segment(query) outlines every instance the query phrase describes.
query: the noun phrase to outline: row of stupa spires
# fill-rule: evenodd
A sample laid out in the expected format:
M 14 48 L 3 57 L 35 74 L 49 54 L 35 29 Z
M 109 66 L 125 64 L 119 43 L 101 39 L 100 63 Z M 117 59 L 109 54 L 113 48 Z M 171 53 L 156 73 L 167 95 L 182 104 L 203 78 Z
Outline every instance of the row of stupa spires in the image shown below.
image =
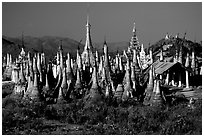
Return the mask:
M 63 56 L 63 50 L 61 44 L 57 53 L 57 65 L 50 62 L 47 64 L 44 53 L 36 53 L 32 59 L 30 52 L 26 55 L 23 48 L 17 60 L 13 64 L 11 55 L 7 55 L 6 71 L 11 77 L 13 82 L 15 82 L 15 87 L 14 89 L 15 93 L 21 94 L 25 98 L 36 99 L 42 98 L 46 100 L 52 100 L 54 103 L 62 100 L 70 100 L 80 98 L 84 98 L 90 100 L 98 98 L 107 97 L 115 98 L 125 100 L 136 97 L 136 99 L 142 101 L 144 97 L 146 101 L 153 100 L 148 98 L 148 91 L 151 91 L 151 98 L 156 101 L 166 100 L 160 89 L 160 81 L 156 76 L 154 69 L 151 65 L 153 62 L 152 51 L 146 57 L 143 45 L 140 46 L 136 34 L 135 24 L 133 29 L 132 46 L 130 54 L 132 55 L 130 58 L 125 50 L 123 55 L 117 54 L 113 60 L 113 62 L 110 62 L 110 57 L 108 54 L 108 47 L 106 41 L 104 43 L 104 55 L 100 57 L 97 51 L 94 56 L 91 40 L 90 31 L 90 25 L 87 19 L 87 25 L 86 42 L 83 53 L 80 56 L 79 50 L 77 50 L 77 57 L 75 62 L 68 53 L 66 57 Z M 149 71 L 147 88 L 144 90 L 145 84 L 141 82 L 143 78 L 142 75 L 144 75 L 143 70 L 150 66 L 151 66 Z M 195 55 L 193 51 L 191 62 L 194 62 Z M 160 62 L 163 60 L 163 55 L 161 50 Z M 188 65 L 189 59 L 187 55 L 186 61 Z M 181 53 L 179 56 L 176 60 L 179 62 Z M 126 63 L 124 63 L 124 58 L 125 56 Z M 186 83 L 186 87 L 190 86 Z M 136 43 L 136 46 L 133 44 Z
M 82 63 L 81 57 L 78 50 L 77 53 L 77 57 L 76 62 L 72 63 L 75 65 L 71 65 L 71 57 L 69 53 L 67 54 L 67 58 L 65 61 L 63 58 L 63 52 L 61 47 L 58 53 L 59 55 L 59 60 L 57 65 L 50 63 L 46 64 L 46 61 L 44 53 L 40 54 L 40 53 L 35 54 L 32 59 L 29 51 L 26 57 L 24 54 L 20 54 L 19 59 L 22 62 L 17 61 L 12 71 L 12 81 L 16 83 L 14 90 L 15 93 L 20 94 L 25 98 L 30 97 L 28 98 L 33 99 L 40 98 L 40 96 L 44 97 L 49 100 L 50 98 L 58 101 L 83 97 L 86 99 L 93 99 L 105 97 L 114 97 L 119 99 L 126 100 L 129 98 L 137 97 L 139 101 L 139 96 L 144 96 L 144 93 L 140 94 L 141 87 L 139 81 L 139 77 L 141 73 L 141 69 L 138 62 L 137 54 L 136 50 L 133 50 L 133 56 L 132 63 L 127 57 L 126 59 L 127 61 L 125 65 L 122 61 L 122 56 L 116 54 L 114 67 L 111 67 L 108 55 L 108 48 L 106 42 L 104 42 L 104 56 L 100 56 L 101 61 L 96 61 L 95 56 L 94 59 L 95 63 L 93 67 L 89 66 L 84 66 Z M 145 91 L 145 100 L 148 96 L 147 92 L 151 90 L 149 99 L 158 102 L 166 99 L 160 90 L 160 80 L 156 79 L 156 74 L 155 74 L 153 66 L 151 66 L 149 71 L 149 75 L 147 87 Z M 114 70 L 113 68 L 119 71 L 115 71 L 116 75 L 125 74 L 120 82 L 114 87 L 114 82 L 111 78 L 111 74 Z M 7 55 L 8 59 L 7 63 L 8 67 L 12 67 L 11 56 Z M 83 79 L 86 73 L 90 76 Z M 186 58 L 186 62 L 188 62 L 190 58 Z M 76 64 L 75 74 L 73 70 Z M 90 79 L 87 83 L 84 81 L 88 80 L 86 78 Z M 56 77 L 53 76 L 56 72 Z
M 49 97 L 58 101 L 64 99 L 66 100 L 83 97 L 87 99 L 88 98 L 93 98 L 101 96 L 108 97 L 113 97 L 120 98 L 124 100 L 134 97 L 138 97 L 137 91 L 141 85 L 140 84 L 139 77 L 142 72 L 138 62 L 138 55 L 135 49 L 134 52 L 132 61 L 126 58 L 127 62 L 125 65 L 123 62 L 122 55 L 117 54 L 112 65 L 110 62 L 108 52 L 108 47 L 106 42 L 104 42 L 104 55 L 99 57 L 98 53 L 94 57 L 93 55 L 94 61 L 93 67 L 82 63 L 82 57 L 77 49 L 77 57 L 75 62 L 73 60 L 68 52 L 66 59 L 64 59 L 62 46 L 61 44 L 59 50 L 57 53 L 57 65 L 50 62 L 47 65 L 46 59 L 44 53 L 38 53 L 31 57 L 31 53 L 29 51 L 26 56 L 26 54 L 20 54 L 18 59 L 16 62 L 12 62 L 8 61 L 8 68 L 12 68 L 11 77 L 12 80 L 15 84 L 14 93 L 22 95 L 23 98 L 28 98 L 32 99 L 45 97 L 45 99 L 49 98 Z M 113 80 L 112 76 L 113 72 L 115 74 L 116 80 Z M 11 56 L 8 56 L 9 61 Z
M 136 97 L 132 95 L 137 95 L 137 87 L 139 83 L 138 79 L 142 71 L 142 70 L 139 64 L 138 56 L 136 50 L 133 50 L 133 55 L 132 62 L 125 55 L 127 62 L 125 66 L 122 60 L 122 56 L 118 54 L 114 60 L 114 64 L 110 66 L 107 43 L 104 41 L 104 56 L 100 56 L 100 61 L 94 57 L 95 62 L 94 67 L 88 66 L 82 63 L 81 57 L 77 49 L 77 57 L 76 62 L 73 63 L 73 61 L 68 52 L 67 56 L 67 60 L 63 60 L 63 56 L 62 45 L 60 45 L 59 51 L 57 54 L 57 64 L 50 64 L 46 65 L 45 55 L 38 53 L 34 55 L 32 60 L 29 52 L 27 56 L 22 51 L 19 58 L 16 62 L 16 66 L 12 72 L 12 80 L 16 83 L 15 90 L 16 93 L 20 93 L 27 97 L 30 93 L 31 98 L 35 97 L 43 90 L 43 93 L 48 94 L 44 89 L 50 90 L 48 80 L 56 81 L 54 85 L 54 83 L 50 84 L 55 86 L 53 91 L 57 92 L 56 89 L 59 89 L 59 97 L 62 98 L 65 93 L 61 92 L 64 87 L 69 87 L 68 89 L 72 88 L 72 90 L 81 88 L 80 90 L 82 94 L 83 88 L 87 88 L 91 80 L 92 83 L 92 87 L 96 93 L 100 89 L 105 89 L 103 93 L 107 96 L 113 94 L 117 97 L 125 99 L 125 98 Z M 113 81 L 111 78 L 111 72 L 119 75 L 124 72 L 125 74 L 122 81 L 115 86 Z M 7 54 L 7 69 L 12 67 L 11 55 Z M 147 88 L 151 85 L 152 81 L 151 74 L 149 74 L 149 83 Z M 185 66 L 187 67 L 189 63 L 189 56 L 187 55 Z M 92 75 L 91 77 L 87 77 L 84 79 L 82 75 L 85 74 L 85 76 L 87 71 L 88 76 Z M 86 78 L 90 79 L 86 84 L 81 84 L 87 80 Z M 75 73 L 73 72 L 74 68 L 74 63 L 76 66 Z M 153 87 L 158 87 L 155 81 Z M 190 86 L 187 82 L 186 87 Z M 150 70 L 152 72 L 152 66 Z M 60 85 L 60 80 L 61 82 L 61 88 Z M 98 55 L 96 53 L 96 58 Z M 43 88 L 42 90 L 38 88 Z M 153 60 L 151 55 L 152 62 Z M 188 71 L 185 72 L 188 73 Z

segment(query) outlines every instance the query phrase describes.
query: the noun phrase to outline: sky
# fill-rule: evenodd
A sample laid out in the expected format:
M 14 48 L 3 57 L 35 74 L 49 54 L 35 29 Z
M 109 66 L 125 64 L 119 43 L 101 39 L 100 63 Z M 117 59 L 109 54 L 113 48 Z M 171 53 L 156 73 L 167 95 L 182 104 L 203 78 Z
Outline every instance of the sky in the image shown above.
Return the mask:
M 164 37 L 167 33 L 175 36 L 178 32 L 180 37 L 183 37 L 184 33 L 187 32 L 186 38 L 193 41 L 195 40 L 199 42 L 202 40 L 202 2 L 179 2 L 170 2 L 172 3 L 164 2 L 112 2 L 79 2 L 75 3 L 71 2 L 46 2 L 42 3 L 28 2 L 2 2 L 2 35 L 13 37 L 21 36 L 23 32 L 27 36 L 33 36 L 37 37 L 46 36 L 53 36 L 68 37 L 78 41 L 82 40 L 85 44 L 86 30 L 86 19 L 88 13 L 91 26 L 91 34 L 92 42 L 103 42 L 105 37 L 108 42 L 114 42 L 129 41 L 132 36 L 133 23 L 135 22 L 137 31 L 137 35 L 139 42 L 144 44 L 145 48 L 150 43 L 152 44 Z

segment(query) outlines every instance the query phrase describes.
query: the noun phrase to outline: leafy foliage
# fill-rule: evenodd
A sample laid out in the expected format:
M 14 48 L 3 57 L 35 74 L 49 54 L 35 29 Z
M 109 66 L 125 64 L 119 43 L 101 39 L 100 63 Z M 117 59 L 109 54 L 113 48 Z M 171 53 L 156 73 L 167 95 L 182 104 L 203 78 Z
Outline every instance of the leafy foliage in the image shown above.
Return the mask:
M 194 108 L 189 108 L 187 103 L 183 102 L 167 108 L 156 107 L 150 106 L 144 106 L 140 104 L 131 104 L 127 105 L 128 103 L 127 101 L 125 105 L 120 104 L 116 106 L 108 104 L 105 102 L 101 102 L 84 107 L 86 103 L 82 100 L 78 100 L 75 102 L 69 103 L 63 102 L 59 104 L 55 104 L 49 105 L 43 102 L 30 102 L 21 100 L 17 98 L 13 98 L 12 96 L 8 96 L 3 100 L 2 119 L 3 134 L 101 134 L 111 135 L 118 134 L 202 134 L 202 102 L 198 100 L 194 103 Z M 80 130 L 72 131 L 71 128 L 75 125 L 83 126 Z M 49 121 L 53 121 L 54 124 L 45 124 Z M 72 127 L 68 128 L 69 124 Z

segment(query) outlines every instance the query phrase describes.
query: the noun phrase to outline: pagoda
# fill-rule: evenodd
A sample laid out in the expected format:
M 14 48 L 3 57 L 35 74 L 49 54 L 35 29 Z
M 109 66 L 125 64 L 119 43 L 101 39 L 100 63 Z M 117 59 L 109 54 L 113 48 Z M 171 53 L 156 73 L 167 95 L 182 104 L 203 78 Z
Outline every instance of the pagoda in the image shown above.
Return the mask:
M 88 66 L 91 66 L 89 65 L 93 66 L 93 59 L 94 61 L 93 56 L 93 48 L 91 39 L 90 30 L 91 24 L 90 26 L 89 20 L 89 16 L 87 16 L 86 32 L 86 40 L 85 44 L 84 51 L 83 50 L 81 57 L 82 55 L 82 63 Z
M 136 33 L 136 31 L 135 22 L 133 28 L 133 33 L 132 37 L 130 41 L 130 46 L 129 47 L 132 51 L 132 49 L 136 49 L 137 52 L 139 52 L 141 47 L 140 46 Z

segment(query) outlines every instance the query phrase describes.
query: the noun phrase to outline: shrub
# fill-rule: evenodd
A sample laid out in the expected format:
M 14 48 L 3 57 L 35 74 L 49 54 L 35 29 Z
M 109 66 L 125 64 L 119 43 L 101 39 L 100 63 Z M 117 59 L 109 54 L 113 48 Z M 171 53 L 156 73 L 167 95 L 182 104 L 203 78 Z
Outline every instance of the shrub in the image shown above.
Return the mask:
M 3 134 L 52 134 L 52 131 L 57 134 L 60 133 L 65 134 L 73 134 L 76 133 L 68 130 L 64 131 L 61 126 L 45 124 L 44 121 L 49 120 L 59 123 L 70 124 L 77 124 L 84 125 L 83 131 L 80 132 L 80 134 L 105 134 L 109 135 L 118 134 L 185 134 L 202 134 L 202 101 L 196 101 L 193 108 L 186 107 L 188 104 L 184 102 L 170 107 L 166 109 L 160 107 L 148 106 L 144 106 L 132 100 L 132 104 L 127 102 L 124 102 L 118 105 L 120 106 L 113 105 L 109 102 L 100 102 L 87 104 L 81 100 L 77 100 L 73 102 L 69 103 L 63 102 L 56 104 L 47 105 L 45 102 L 39 102 L 35 101 L 31 102 L 9 96 L 4 98 L 2 104 L 3 107 L 2 112 L 2 130 Z
M 3 108 L 4 106 L 2 113 L 2 126 L 3 124 L 2 133 L 5 134 L 24 134 L 26 133 L 21 131 L 27 131 L 28 129 L 32 129 L 38 132 L 37 130 L 42 129 L 40 128 L 43 124 L 42 123 L 42 117 L 44 116 L 44 112 L 45 104 L 40 102 L 35 102 L 31 103 L 26 101 L 20 100 L 18 98 L 14 98 L 10 96 L 11 97 L 6 97 L 4 101 L 3 102 Z

